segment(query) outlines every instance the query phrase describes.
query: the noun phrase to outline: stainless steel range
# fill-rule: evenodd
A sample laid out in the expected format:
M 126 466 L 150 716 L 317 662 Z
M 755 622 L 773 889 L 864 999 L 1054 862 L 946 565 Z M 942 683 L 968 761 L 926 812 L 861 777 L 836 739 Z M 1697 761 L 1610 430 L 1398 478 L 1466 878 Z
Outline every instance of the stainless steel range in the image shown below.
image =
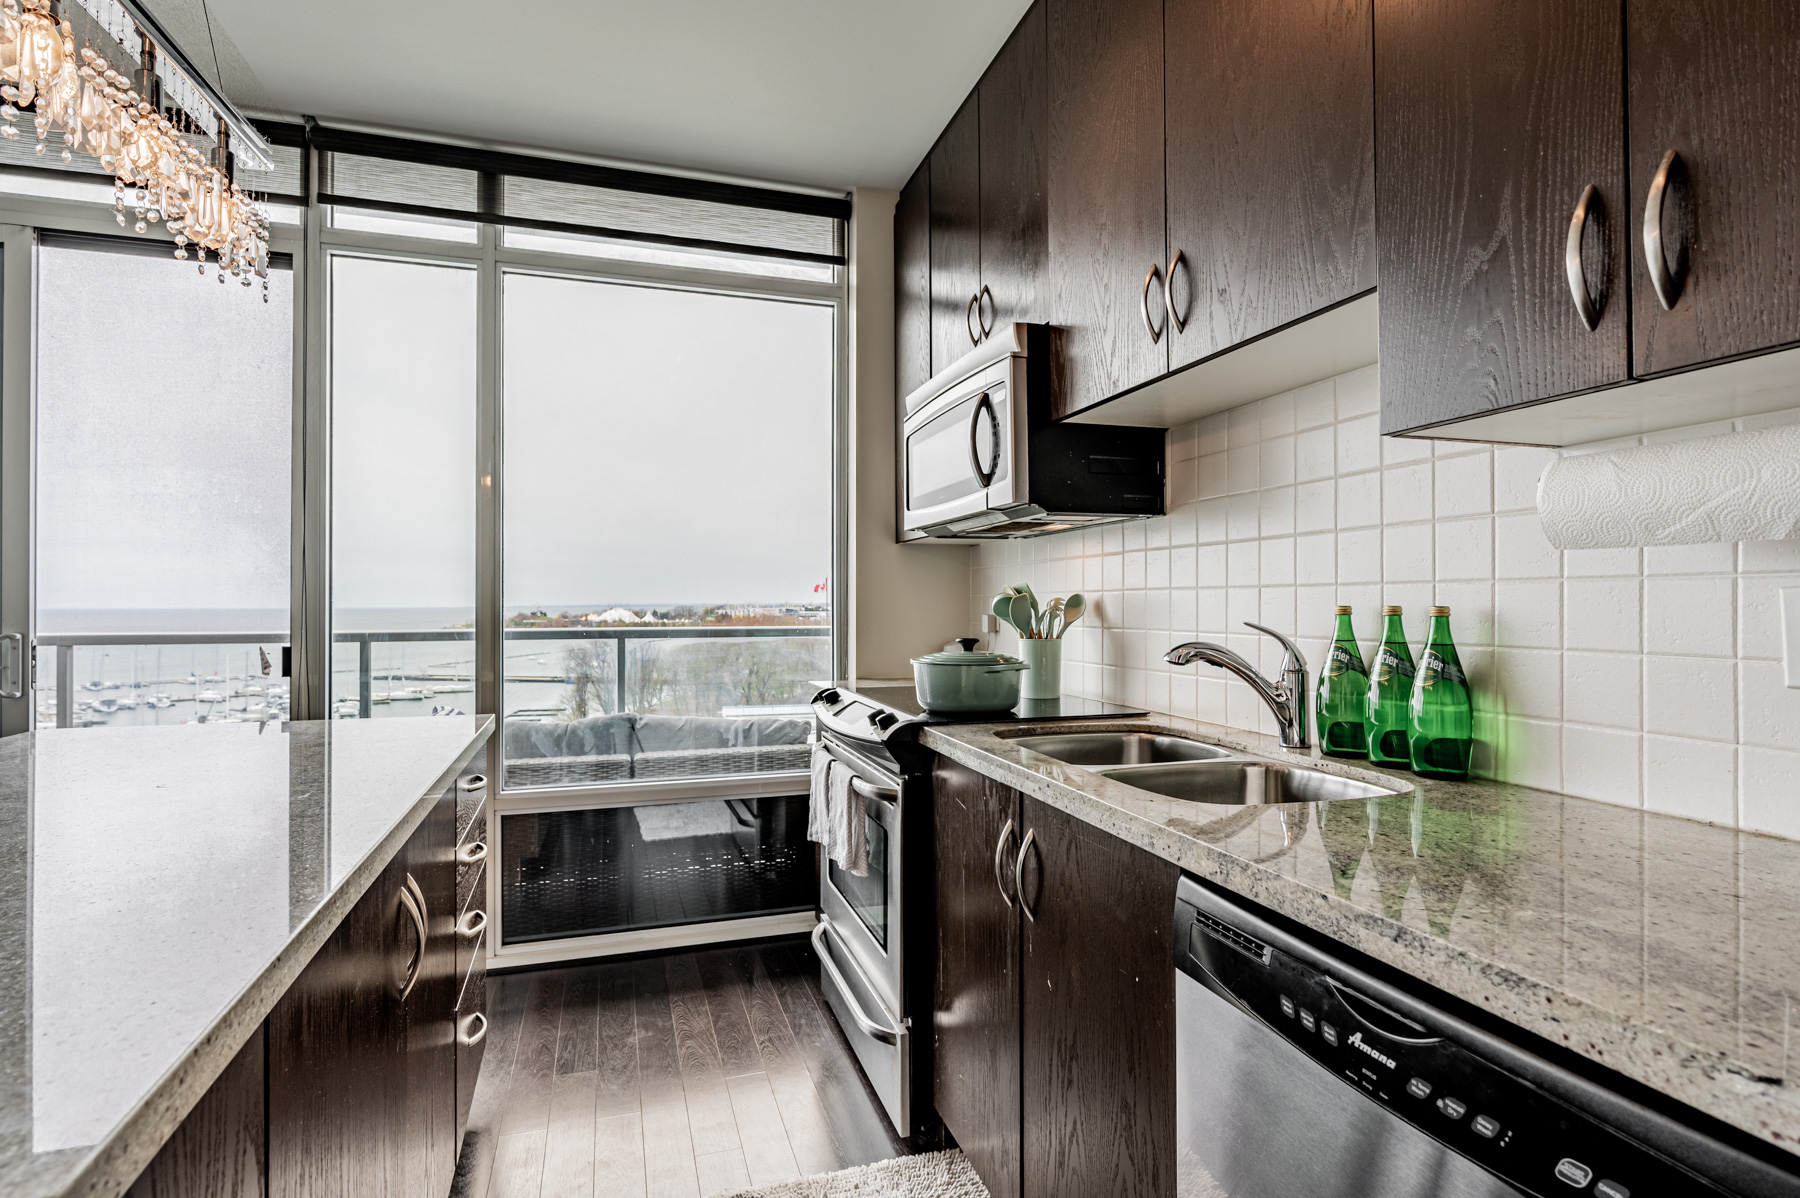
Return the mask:
M 899 1136 L 911 1137 L 936 1125 L 932 1110 L 930 1045 L 935 927 L 930 790 L 933 753 L 918 746 L 918 730 L 932 724 L 1120 718 L 1145 714 L 1140 710 L 1073 697 L 1027 702 L 1012 712 L 939 714 L 922 710 L 911 687 L 865 689 L 826 688 L 811 703 L 825 748 L 854 774 L 852 785 L 866 801 L 867 874 L 858 878 L 821 856 L 820 915 L 812 940 L 821 963 L 821 985 L 830 1006 Z

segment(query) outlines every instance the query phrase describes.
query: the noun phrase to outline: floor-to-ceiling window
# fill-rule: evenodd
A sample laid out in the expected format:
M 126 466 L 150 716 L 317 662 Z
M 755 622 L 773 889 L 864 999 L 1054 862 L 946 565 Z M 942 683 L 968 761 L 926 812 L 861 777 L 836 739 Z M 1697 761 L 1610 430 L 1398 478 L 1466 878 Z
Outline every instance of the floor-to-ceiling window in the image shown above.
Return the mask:
M 422 715 L 445 708 L 474 713 L 476 572 L 475 475 L 478 270 L 475 266 L 335 253 L 326 258 L 329 284 L 329 370 L 331 447 L 332 642 L 331 712 L 337 718 Z
M 39 665 L 37 726 L 94 727 L 282 718 L 287 712 L 288 688 L 277 667 L 289 627 L 293 322 L 291 269 L 272 271 L 268 302 L 236 285 L 220 286 L 154 243 L 44 233 L 38 252 L 37 307 L 36 586 Z

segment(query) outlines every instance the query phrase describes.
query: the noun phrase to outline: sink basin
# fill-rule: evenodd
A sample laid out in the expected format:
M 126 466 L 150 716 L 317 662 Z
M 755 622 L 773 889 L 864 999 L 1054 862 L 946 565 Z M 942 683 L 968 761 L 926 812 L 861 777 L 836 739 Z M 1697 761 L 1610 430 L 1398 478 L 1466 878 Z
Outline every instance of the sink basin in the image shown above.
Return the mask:
M 1153 764 L 1102 771 L 1104 776 L 1153 793 L 1191 802 L 1228 805 L 1251 805 L 1377 797 L 1395 794 L 1399 791 L 1313 769 L 1274 762 L 1232 760 L 1228 761 L 1192 761 L 1176 764 Z
M 1201 762 L 1232 756 L 1231 750 L 1178 737 L 1145 733 L 1075 733 L 1032 736 L 1016 739 L 1014 743 L 1068 764 L 1093 769 L 1132 765 L 1177 762 Z

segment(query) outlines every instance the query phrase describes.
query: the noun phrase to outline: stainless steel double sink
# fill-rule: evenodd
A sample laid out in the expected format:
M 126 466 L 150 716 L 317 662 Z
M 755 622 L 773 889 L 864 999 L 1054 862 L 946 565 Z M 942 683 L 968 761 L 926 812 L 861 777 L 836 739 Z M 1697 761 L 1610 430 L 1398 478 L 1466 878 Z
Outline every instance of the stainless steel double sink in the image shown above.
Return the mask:
M 1023 736 L 1011 743 L 1152 793 L 1189 802 L 1225 805 L 1249 805 L 1377 797 L 1394 794 L 1399 790 L 1307 767 L 1264 759 L 1220 746 L 1175 736 L 1146 732 L 1093 732 Z

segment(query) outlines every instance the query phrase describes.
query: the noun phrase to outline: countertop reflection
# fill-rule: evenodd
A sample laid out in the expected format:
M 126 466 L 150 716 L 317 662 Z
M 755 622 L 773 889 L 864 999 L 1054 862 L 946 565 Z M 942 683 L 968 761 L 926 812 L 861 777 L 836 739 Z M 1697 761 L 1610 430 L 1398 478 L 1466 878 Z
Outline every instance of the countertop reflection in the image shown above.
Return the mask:
M 0 739 L 0 1193 L 30 1196 L 123 1189 L 231 1057 L 487 735 L 492 717 L 442 717 L 401 720 L 242 724 L 50 731 Z

